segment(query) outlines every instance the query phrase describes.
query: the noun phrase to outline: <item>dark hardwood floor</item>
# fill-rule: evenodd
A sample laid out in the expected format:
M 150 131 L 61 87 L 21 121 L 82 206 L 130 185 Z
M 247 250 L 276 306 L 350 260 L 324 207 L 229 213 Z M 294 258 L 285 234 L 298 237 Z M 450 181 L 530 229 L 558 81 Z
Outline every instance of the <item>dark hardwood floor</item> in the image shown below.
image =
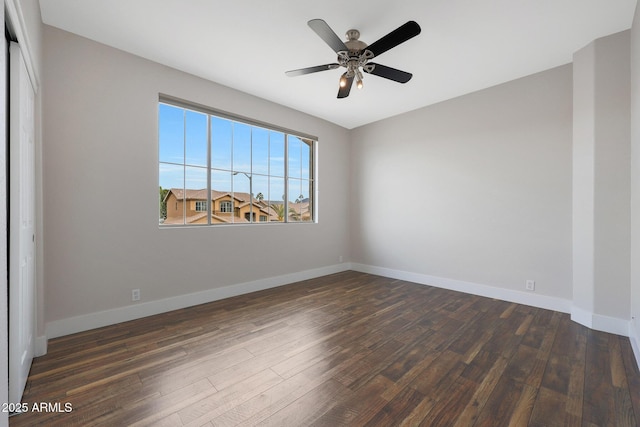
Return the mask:
M 11 417 L 10 426 L 58 425 L 245 426 L 261 425 L 284 426 L 634 426 L 640 425 L 640 376 L 627 338 L 590 330 L 571 321 L 566 314 L 355 272 L 346 272 L 51 340 L 48 355 L 35 359 L 23 398 L 30 411 Z M 47 403 L 42 412 L 32 411 L 32 406 Z

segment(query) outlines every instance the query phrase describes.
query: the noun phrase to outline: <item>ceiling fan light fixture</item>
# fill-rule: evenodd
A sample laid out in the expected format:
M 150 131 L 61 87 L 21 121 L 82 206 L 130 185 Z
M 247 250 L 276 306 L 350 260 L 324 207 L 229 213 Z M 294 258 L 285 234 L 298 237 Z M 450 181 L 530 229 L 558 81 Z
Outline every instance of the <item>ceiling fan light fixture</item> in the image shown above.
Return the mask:
M 356 70 L 356 75 L 357 87 L 358 89 L 362 89 L 363 85 L 363 76 L 360 70 Z
M 340 77 L 339 85 L 342 89 L 343 88 L 346 86 L 347 82 L 346 72 Z

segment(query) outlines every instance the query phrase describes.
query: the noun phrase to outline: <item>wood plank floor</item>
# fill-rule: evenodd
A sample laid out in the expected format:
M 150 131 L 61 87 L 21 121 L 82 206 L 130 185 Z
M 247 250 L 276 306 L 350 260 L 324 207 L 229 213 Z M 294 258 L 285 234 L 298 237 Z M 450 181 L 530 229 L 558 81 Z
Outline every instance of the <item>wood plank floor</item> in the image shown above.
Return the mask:
M 356 272 L 346 272 L 51 340 L 48 354 L 34 360 L 24 397 L 30 411 L 9 418 L 11 427 L 40 425 L 163 426 L 419 426 L 638 426 L 640 422 L 640 376 L 627 338 L 590 330 L 571 321 L 564 314 Z

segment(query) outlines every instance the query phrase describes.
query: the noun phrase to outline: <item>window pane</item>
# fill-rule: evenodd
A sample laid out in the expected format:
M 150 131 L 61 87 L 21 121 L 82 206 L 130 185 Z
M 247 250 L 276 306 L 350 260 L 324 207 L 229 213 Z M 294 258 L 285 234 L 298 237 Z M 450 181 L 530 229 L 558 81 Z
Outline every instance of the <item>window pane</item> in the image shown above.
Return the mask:
M 301 178 L 301 157 L 302 143 L 299 138 L 291 135 L 288 135 L 288 176 L 294 178 Z
M 183 198 L 184 194 L 182 190 L 173 189 L 168 192 L 166 199 L 167 216 L 163 224 L 166 225 L 184 224 L 184 200 Z
M 241 123 L 233 123 L 233 170 L 249 173 L 251 172 L 251 127 Z
M 284 164 L 285 166 L 284 134 L 280 132 L 270 131 L 269 136 L 269 140 L 270 150 L 269 154 L 270 174 L 272 176 L 285 177 Z
M 180 165 L 176 165 L 163 163 L 159 163 L 159 185 L 164 189 L 169 189 L 173 188 L 184 189 L 184 167 Z
M 313 181 L 309 180 L 301 180 L 301 192 L 304 198 L 306 205 L 306 214 L 302 215 L 301 221 L 313 222 L 314 218 L 314 210 L 313 187 Z
M 211 170 L 211 188 L 213 192 L 224 193 L 231 193 L 232 189 L 231 183 L 232 181 L 232 177 L 231 172 L 223 171 Z
M 288 221 L 299 221 L 301 217 L 301 212 L 299 200 L 300 198 L 301 184 L 299 179 L 289 179 L 288 184 Z
M 164 104 L 159 104 L 159 161 L 162 162 L 176 163 L 180 164 L 184 163 L 184 109 Z
M 242 195 L 243 200 L 248 200 L 248 196 L 250 192 L 250 178 L 249 180 L 250 175 L 246 175 L 241 172 L 234 172 L 233 179 L 233 191 L 238 194 L 238 196 Z
M 233 194 L 237 204 L 236 209 L 236 215 L 235 222 L 251 222 L 251 218 L 253 213 L 253 208 L 250 203 L 250 188 L 251 182 L 250 175 L 239 172 L 234 172 L 233 179 Z
M 212 170 L 211 175 L 212 203 L 212 224 L 218 224 L 233 223 L 233 207 L 231 193 L 232 187 L 231 189 L 232 177 L 231 172 Z
M 185 167 L 185 224 L 208 224 L 207 209 L 203 212 L 197 210 L 196 202 L 204 202 L 206 205 L 207 197 L 207 177 L 206 168 L 194 167 Z
M 160 166 L 160 224 L 184 224 L 183 201 L 184 175 L 184 167 L 168 164 L 161 163 Z
M 293 179 L 289 179 L 289 204 L 288 215 L 289 221 L 299 222 L 300 221 L 312 221 L 312 212 L 311 208 L 312 204 L 309 195 L 310 181 L 306 180 Z
M 284 203 L 285 196 L 284 179 L 276 177 L 270 177 L 269 184 L 269 203 L 271 216 L 271 220 L 274 221 L 283 222 L 286 216 L 286 209 Z
M 290 203 L 299 203 L 304 200 L 308 198 L 308 191 L 302 186 L 303 180 L 295 179 L 289 179 L 289 199 Z
M 231 121 L 211 116 L 211 166 L 215 168 L 231 170 L 232 146 L 232 123 Z
M 265 129 L 254 127 L 252 130 L 252 174 L 269 174 L 269 132 Z
M 264 175 L 253 175 L 252 184 L 253 189 L 252 189 L 254 196 L 257 200 L 261 200 L 265 201 L 269 200 L 269 177 Z
M 193 167 L 187 166 L 185 169 L 185 189 L 189 190 L 206 190 L 207 186 L 207 179 L 206 168 L 197 167 Z
M 186 110 L 185 117 L 185 121 L 186 159 L 185 163 L 188 165 L 207 167 L 207 115 L 188 110 Z
M 253 192 L 255 199 L 255 205 L 254 210 L 256 210 L 256 222 L 259 215 L 265 215 L 269 216 L 268 208 L 269 192 L 269 181 L 268 176 L 258 175 L 254 174 L 252 182 Z M 263 222 L 268 221 L 268 217 L 265 221 L 260 221 Z

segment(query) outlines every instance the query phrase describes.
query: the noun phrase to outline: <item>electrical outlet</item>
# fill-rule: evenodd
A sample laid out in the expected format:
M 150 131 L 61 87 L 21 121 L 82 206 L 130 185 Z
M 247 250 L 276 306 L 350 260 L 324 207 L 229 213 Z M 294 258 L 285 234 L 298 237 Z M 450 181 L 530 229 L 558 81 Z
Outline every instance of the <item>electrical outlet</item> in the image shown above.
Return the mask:
M 140 291 L 140 289 L 133 289 L 132 292 L 132 301 L 139 301 L 141 296 Z
M 527 280 L 526 283 L 526 290 L 533 291 L 535 291 L 535 281 L 533 280 Z
M 342 263 L 343 261 L 343 257 L 341 254 L 339 257 L 339 263 Z

